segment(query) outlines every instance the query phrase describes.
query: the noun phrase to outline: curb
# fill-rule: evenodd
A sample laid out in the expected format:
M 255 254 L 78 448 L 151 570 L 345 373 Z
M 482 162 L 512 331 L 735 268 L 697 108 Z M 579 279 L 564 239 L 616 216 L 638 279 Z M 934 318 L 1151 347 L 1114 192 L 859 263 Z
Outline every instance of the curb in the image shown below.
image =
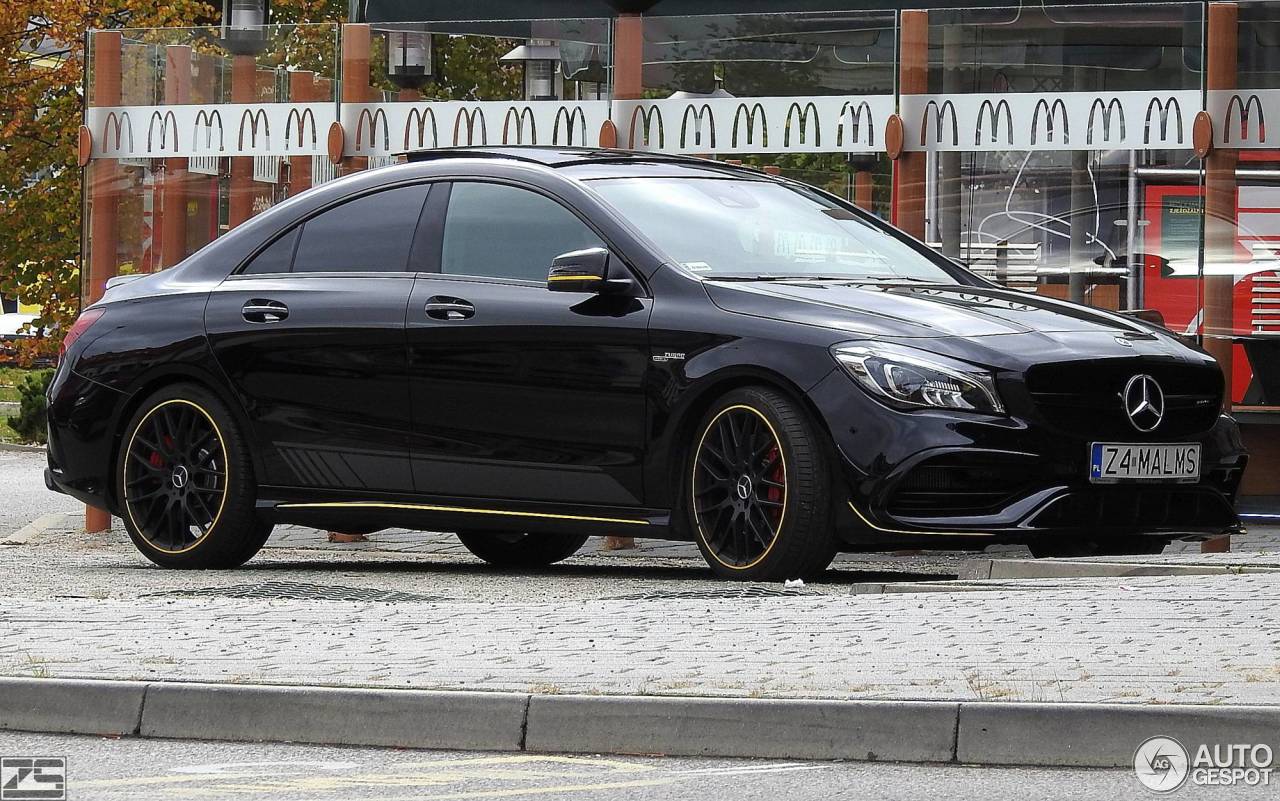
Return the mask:
M 239 741 L 279 741 L 354 746 L 379 746 L 466 750 L 669 755 L 1086 767 L 1129 767 L 1138 744 L 1155 735 L 1172 736 L 1193 752 L 1202 744 L 1240 743 L 1265 744 L 1280 752 L 1280 706 L 1064 704 L 982 702 L 791 700 L 648 696 L 587 696 L 508 693 L 22 678 L 0 678 L 0 730 Z
M 960 581 L 1043 579 L 1101 578 L 1152 576 L 1230 575 L 1280 572 L 1280 565 L 1273 563 L 1250 564 L 1242 560 L 1216 564 L 1201 562 L 1173 563 L 1083 559 L 1079 560 L 1059 559 L 1010 560 L 1002 559 L 976 559 L 963 562 L 957 570 Z

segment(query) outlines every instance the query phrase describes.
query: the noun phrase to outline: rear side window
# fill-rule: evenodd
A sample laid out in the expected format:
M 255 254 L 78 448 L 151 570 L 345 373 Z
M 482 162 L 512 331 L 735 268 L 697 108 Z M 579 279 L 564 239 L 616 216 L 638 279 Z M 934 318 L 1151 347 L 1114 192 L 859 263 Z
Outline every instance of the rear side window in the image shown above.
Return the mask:
M 255 257 L 243 271 L 247 274 L 268 274 L 289 272 L 300 228 L 296 227 L 286 234 L 282 236 Z
M 421 184 L 387 190 L 364 196 L 330 209 L 306 221 L 301 228 L 301 238 L 292 261 L 292 272 L 399 272 L 407 269 L 415 230 L 430 185 Z

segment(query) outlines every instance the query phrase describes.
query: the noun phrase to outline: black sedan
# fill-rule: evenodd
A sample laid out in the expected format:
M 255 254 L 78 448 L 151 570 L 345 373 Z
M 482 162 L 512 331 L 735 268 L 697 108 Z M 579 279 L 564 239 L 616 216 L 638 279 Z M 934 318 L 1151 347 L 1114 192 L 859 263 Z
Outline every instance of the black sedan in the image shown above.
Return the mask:
M 1027 543 L 1037 555 L 1156 551 L 1173 538 L 1203 538 L 1239 528 L 1232 502 L 1247 460 L 1234 421 L 1222 412 L 1224 378 L 1212 358 L 1162 328 L 1124 316 L 997 287 L 836 197 L 810 187 L 710 161 L 611 151 L 483 148 L 422 152 L 405 164 L 358 174 L 303 193 L 238 228 L 170 270 L 116 283 L 70 330 L 49 398 L 49 486 L 120 515 L 139 551 L 160 565 L 185 568 L 235 567 L 255 555 L 277 522 L 365 532 L 393 526 L 455 532 L 472 552 L 498 565 L 541 566 L 571 556 L 591 534 L 694 540 L 719 575 L 770 581 L 819 573 L 839 550 L 978 547 L 997 542 Z

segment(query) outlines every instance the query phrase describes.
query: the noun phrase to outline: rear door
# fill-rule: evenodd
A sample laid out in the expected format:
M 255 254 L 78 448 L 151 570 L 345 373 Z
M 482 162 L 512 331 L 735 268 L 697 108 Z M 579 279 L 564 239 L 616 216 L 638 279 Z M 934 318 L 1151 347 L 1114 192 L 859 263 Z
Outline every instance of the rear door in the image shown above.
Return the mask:
M 410 270 L 415 234 L 430 184 L 417 184 L 377 190 L 326 208 L 283 234 L 212 292 L 204 320 L 213 353 L 244 405 L 266 468 L 261 484 L 350 490 L 408 491 L 413 488 L 407 441 L 411 422 L 404 324 L 414 273 Z
M 418 275 L 406 315 L 414 420 L 414 473 L 418 492 L 439 496 L 504 499 L 613 506 L 641 505 L 645 406 L 644 381 L 649 360 L 647 326 L 651 304 L 649 297 L 550 292 L 545 281 L 553 257 L 563 253 L 604 244 L 590 226 L 556 199 L 521 186 L 470 181 L 453 183 L 446 207 L 435 194 L 430 201 L 432 224 L 439 228 L 438 273 Z

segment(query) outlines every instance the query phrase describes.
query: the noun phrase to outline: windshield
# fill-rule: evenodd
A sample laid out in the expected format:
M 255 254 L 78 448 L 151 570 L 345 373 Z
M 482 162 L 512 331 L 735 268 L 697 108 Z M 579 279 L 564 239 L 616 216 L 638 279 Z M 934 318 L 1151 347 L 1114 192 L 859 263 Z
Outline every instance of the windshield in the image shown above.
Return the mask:
M 959 283 L 949 272 L 895 236 L 814 192 L 773 182 L 714 178 L 611 178 L 594 180 L 591 186 L 675 261 L 697 275 L 708 279 L 755 278 L 827 278 L 874 281 L 921 281 L 951 284 Z

